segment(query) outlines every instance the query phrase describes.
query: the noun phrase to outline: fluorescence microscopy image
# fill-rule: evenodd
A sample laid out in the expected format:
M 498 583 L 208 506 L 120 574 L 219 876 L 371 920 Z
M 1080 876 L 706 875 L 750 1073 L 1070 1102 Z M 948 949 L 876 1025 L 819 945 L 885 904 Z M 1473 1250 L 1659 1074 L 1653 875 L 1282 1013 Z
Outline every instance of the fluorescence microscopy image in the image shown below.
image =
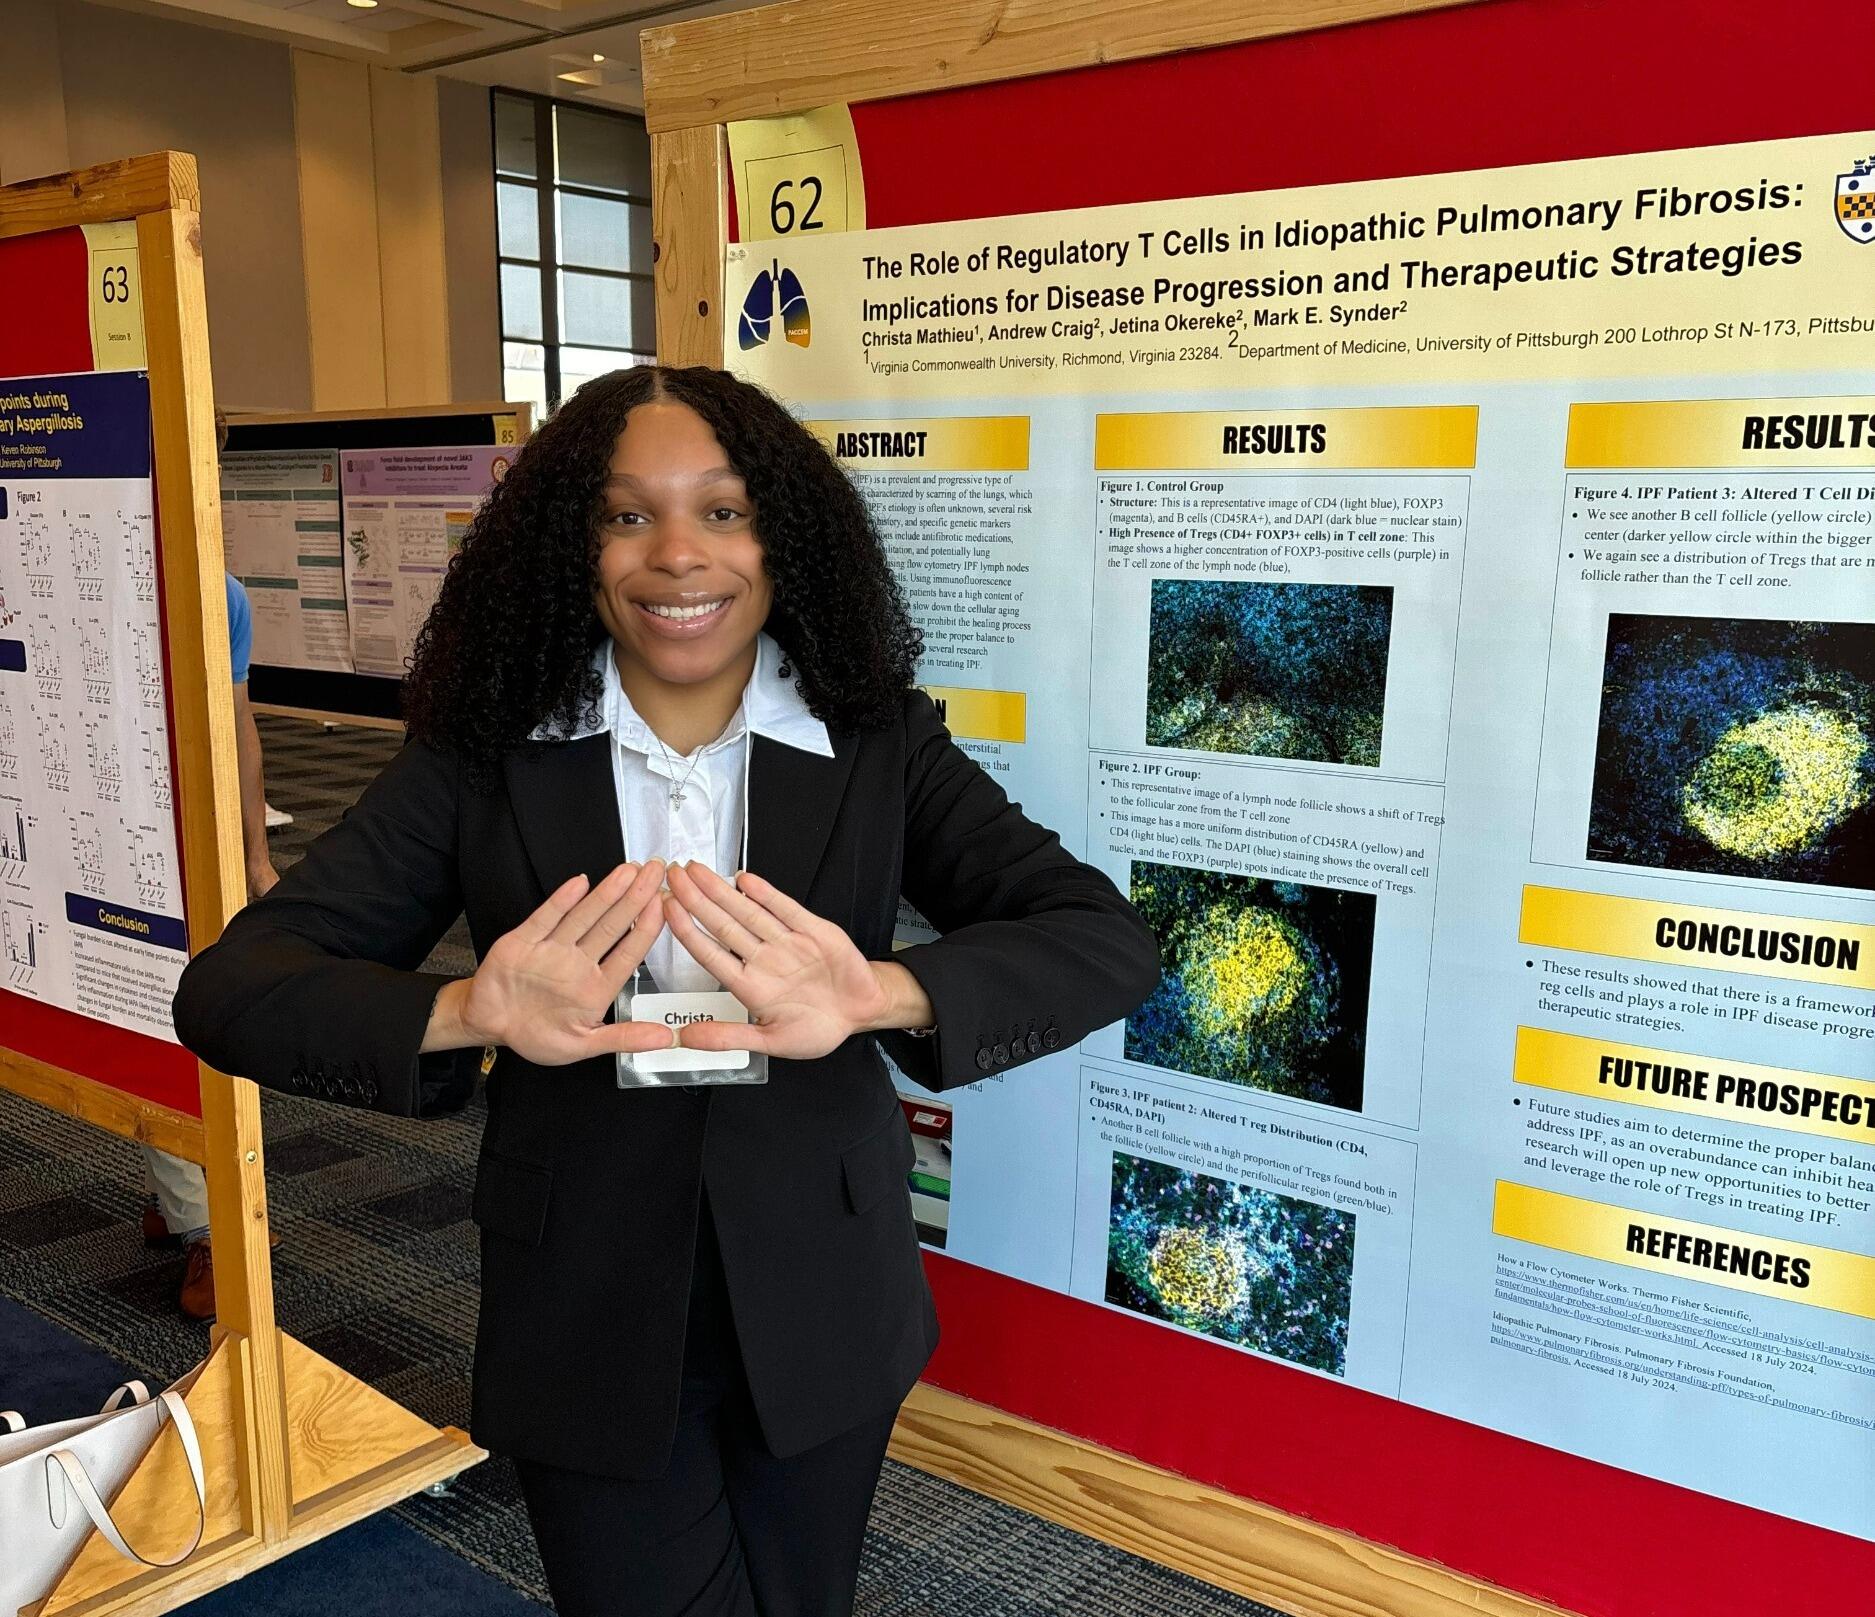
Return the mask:
M 1131 900 L 1159 938 L 1163 973 L 1152 994 L 1124 1023 L 1124 1053 L 1128 1059 L 1351 1110 L 1361 1108 L 1376 902 L 1374 895 L 1135 861 L 1131 873 Z
M 1588 858 L 1679 870 L 1865 888 L 1875 883 L 1875 624 L 1706 619 L 1615 614 L 1609 623 L 1587 846 Z
M 1379 767 L 1393 591 L 1389 586 L 1154 579 L 1151 590 L 1146 727 L 1147 745 L 1374 767 Z
M 1345 1374 L 1356 1215 L 1285 1195 L 1114 1152 L 1105 1295 L 1107 1302 L 1250 1349 L 1337 1375 Z

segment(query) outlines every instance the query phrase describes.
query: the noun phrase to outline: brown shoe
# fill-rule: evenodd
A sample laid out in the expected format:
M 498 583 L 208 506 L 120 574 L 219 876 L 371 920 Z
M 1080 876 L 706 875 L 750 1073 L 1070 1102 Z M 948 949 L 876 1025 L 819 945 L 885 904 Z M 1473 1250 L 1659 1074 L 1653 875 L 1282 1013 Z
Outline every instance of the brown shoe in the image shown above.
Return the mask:
M 141 1222 L 142 1240 L 146 1247 L 165 1249 L 179 1248 L 181 1244 L 180 1237 L 170 1231 L 164 1218 L 159 1209 L 147 1205 L 142 1209 Z
M 179 1296 L 180 1308 L 185 1317 L 198 1322 L 212 1321 L 217 1313 L 211 1245 L 207 1238 L 188 1243 L 185 1252 L 185 1268 Z

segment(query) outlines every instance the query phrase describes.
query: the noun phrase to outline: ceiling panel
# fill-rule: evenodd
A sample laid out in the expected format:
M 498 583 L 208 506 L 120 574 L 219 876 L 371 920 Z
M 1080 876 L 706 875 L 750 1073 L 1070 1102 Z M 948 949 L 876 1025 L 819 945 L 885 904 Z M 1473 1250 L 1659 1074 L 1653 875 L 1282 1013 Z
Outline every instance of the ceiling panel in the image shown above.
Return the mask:
M 207 27 L 277 39 L 295 46 L 414 72 L 431 72 L 616 108 L 640 110 L 639 34 L 646 26 L 747 8 L 752 0 L 710 0 L 698 5 L 676 0 L 384 0 L 374 9 L 355 8 L 343 0 L 92 0 L 119 9 L 161 15 Z

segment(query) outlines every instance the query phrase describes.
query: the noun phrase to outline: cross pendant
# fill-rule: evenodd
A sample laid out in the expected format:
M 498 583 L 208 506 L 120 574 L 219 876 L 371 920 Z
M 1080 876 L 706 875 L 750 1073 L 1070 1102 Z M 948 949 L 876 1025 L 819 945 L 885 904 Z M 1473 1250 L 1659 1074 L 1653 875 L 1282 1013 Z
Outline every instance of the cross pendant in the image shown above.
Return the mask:
M 671 794 L 670 800 L 673 807 L 681 807 L 685 800 L 685 795 L 682 789 L 674 789 Z

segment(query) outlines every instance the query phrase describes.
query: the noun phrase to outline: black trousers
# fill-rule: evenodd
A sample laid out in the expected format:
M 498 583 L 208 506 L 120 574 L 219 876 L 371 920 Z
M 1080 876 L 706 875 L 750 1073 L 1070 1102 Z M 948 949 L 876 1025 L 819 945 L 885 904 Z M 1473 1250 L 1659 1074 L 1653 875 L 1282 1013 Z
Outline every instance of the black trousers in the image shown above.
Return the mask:
M 700 1210 L 697 1258 L 687 1329 L 682 1397 L 673 1459 L 664 1475 L 651 1481 L 619 1480 L 518 1460 L 519 1481 L 559 1617 L 850 1617 L 869 1508 L 882 1467 L 895 1412 L 871 1420 L 805 1453 L 780 1460 L 768 1452 L 751 1402 L 730 1314 L 719 1249 L 707 1203 Z

